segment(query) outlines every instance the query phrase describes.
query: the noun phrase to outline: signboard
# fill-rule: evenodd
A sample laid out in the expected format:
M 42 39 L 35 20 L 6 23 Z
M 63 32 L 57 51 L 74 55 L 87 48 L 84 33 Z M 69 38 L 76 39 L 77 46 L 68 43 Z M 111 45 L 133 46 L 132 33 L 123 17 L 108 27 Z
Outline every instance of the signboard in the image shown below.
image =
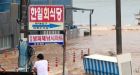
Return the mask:
M 29 13 L 28 11 L 29 17 L 28 16 L 29 23 L 29 30 L 64 30 L 64 6 L 60 5 L 30 5 L 29 8 Z
M 51 43 L 56 44 L 54 43 L 63 45 L 64 43 L 63 38 L 63 34 L 50 34 L 46 35 L 29 35 L 29 43 L 28 41 L 29 45 L 46 45 Z

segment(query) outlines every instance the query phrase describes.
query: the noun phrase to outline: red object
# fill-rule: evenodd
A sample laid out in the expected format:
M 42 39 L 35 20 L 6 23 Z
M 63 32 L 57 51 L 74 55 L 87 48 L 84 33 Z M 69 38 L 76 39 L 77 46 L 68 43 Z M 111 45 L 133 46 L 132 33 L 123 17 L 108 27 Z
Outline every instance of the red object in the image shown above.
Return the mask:
M 76 59 L 75 54 L 75 50 L 73 53 L 73 62 L 75 62 L 75 57 Z
M 48 71 L 50 71 L 50 65 L 48 60 Z
M 7 53 L 5 49 L 4 53 L 5 59 L 7 57 Z
M 83 50 L 81 50 L 81 60 L 83 57 Z
M 16 47 L 14 50 L 14 54 L 16 54 Z
M 55 63 L 56 61 L 55 67 L 58 67 L 58 58 L 56 57 Z
M 20 33 L 27 33 L 27 30 L 26 29 L 22 29 L 21 28 Z
M 29 22 L 64 22 L 64 6 L 60 5 L 30 5 L 29 8 Z

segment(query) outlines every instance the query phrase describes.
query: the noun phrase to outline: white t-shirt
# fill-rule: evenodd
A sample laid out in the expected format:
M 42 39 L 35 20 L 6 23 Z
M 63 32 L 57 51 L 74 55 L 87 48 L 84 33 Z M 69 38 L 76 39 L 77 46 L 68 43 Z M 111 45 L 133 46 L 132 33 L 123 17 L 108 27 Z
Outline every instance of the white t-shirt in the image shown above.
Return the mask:
M 48 64 L 47 60 L 40 60 L 35 62 L 34 67 L 35 68 L 37 69 L 37 75 L 48 75 Z

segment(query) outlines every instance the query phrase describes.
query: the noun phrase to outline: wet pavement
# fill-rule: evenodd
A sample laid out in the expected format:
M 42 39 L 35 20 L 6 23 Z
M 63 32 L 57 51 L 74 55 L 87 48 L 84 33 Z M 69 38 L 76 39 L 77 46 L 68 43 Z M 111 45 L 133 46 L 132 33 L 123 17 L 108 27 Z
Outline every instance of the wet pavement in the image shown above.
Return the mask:
M 81 55 L 86 54 L 89 52 L 88 49 L 90 50 L 90 54 L 94 54 L 97 53 L 105 55 L 109 55 L 110 50 L 111 51 L 114 53 L 116 53 L 116 34 L 115 30 L 99 30 L 101 31 L 96 30 L 94 32 L 93 30 L 92 36 L 81 37 L 74 39 L 72 39 L 67 41 L 66 56 L 66 75 L 85 75 L 84 73 L 83 64 L 82 60 Z M 140 41 L 139 43 L 140 39 L 140 30 L 126 30 L 122 32 L 122 47 L 123 53 L 132 53 L 132 69 L 133 75 L 140 75 Z M 49 70 L 49 75 L 62 75 L 63 65 L 62 67 L 63 50 L 62 46 L 58 45 L 50 44 L 51 45 L 34 47 L 36 52 L 32 59 L 33 62 L 36 61 L 36 56 L 38 53 L 42 53 L 45 54 L 45 60 L 46 58 L 49 62 L 50 72 Z M 15 53 L 15 51 L 8 52 L 4 52 L 4 54 L 0 54 L 0 63 L 6 70 L 11 71 L 15 71 L 16 67 L 17 69 L 17 64 L 18 52 L 17 49 Z M 56 65 L 56 61 L 57 59 L 57 63 Z M 6 53 L 8 54 L 5 54 Z

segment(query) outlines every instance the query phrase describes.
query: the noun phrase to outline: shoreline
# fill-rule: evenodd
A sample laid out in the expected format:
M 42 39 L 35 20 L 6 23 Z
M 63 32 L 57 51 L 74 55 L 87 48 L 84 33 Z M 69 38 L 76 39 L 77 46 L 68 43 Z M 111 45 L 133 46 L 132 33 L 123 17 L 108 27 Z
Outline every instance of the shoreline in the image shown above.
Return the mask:
M 92 30 L 115 30 L 115 27 L 117 26 L 92 26 Z M 140 30 L 140 26 L 136 25 L 134 26 L 121 26 L 121 29 L 124 30 Z M 89 30 L 89 26 L 81 25 L 82 26 L 78 26 L 78 30 L 79 29 Z

